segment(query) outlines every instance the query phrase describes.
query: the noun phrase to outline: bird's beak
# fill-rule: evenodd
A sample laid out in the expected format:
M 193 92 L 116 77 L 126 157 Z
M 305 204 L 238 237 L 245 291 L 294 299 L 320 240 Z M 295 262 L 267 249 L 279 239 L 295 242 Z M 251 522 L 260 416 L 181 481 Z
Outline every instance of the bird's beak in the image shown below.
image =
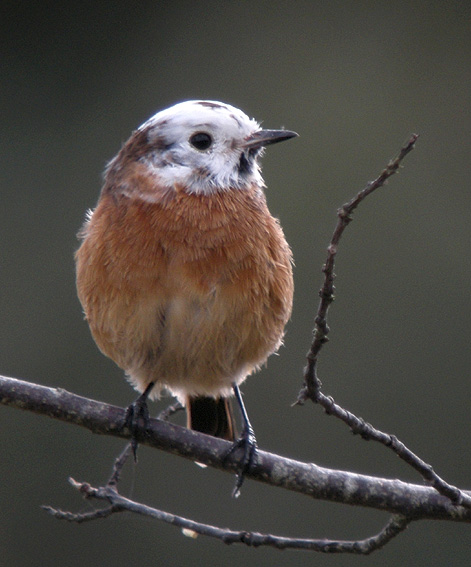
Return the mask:
M 242 144 L 242 148 L 247 149 L 258 149 L 265 146 L 287 140 L 298 136 L 297 132 L 286 130 L 272 130 L 262 129 L 255 132 L 246 138 Z

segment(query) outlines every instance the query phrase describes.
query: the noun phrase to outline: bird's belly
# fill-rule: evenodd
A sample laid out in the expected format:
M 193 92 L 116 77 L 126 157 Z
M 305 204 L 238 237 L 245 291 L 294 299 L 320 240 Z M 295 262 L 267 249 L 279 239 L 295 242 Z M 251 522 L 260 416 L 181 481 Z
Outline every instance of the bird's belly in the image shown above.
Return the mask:
M 215 290 L 205 297 L 177 296 L 168 301 L 164 311 L 164 325 L 155 334 L 151 332 L 147 340 L 140 344 L 148 344 L 147 355 L 142 360 L 141 367 L 130 370 L 131 377 L 139 376 L 144 384 L 152 380 L 156 380 L 176 395 L 223 395 L 229 393 L 234 382 L 239 383 L 256 367 L 264 362 L 276 346 L 267 341 L 265 334 L 260 330 L 261 321 L 257 320 L 257 315 L 239 300 L 230 297 L 222 291 Z

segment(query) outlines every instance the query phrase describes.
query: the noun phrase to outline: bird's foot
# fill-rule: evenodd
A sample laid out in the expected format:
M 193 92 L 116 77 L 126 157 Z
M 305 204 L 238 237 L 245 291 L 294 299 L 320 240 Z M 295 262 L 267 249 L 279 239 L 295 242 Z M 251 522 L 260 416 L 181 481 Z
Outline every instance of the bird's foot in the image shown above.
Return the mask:
M 128 428 L 131 434 L 131 445 L 134 461 L 137 462 L 137 458 L 138 438 L 141 437 L 148 427 L 150 418 L 147 403 L 147 399 L 154 385 L 153 381 L 146 388 L 142 394 L 132 403 L 127 407 L 124 424 L 124 427 Z
M 240 461 L 236 476 L 236 482 L 232 494 L 233 498 L 238 498 L 240 495 L 240 490 L 245 479 L 246 474 L 256 462 L 257 458 L 257 450 L 258 450 L 256 438 L 253 429 L 249 422 L 248 426 L 244 427 L 241 435 L 239 439 L 237 439 L 227 453 L 226 458 L 230 456 L 235 451 L 240 448 L 243 450 L 242 457 Z

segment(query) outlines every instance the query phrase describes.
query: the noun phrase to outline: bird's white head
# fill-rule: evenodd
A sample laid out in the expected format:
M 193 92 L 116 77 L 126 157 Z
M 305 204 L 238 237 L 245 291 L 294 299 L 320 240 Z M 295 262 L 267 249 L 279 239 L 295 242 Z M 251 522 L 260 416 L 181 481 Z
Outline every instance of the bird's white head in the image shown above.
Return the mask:
M 194 100 L 177 104 L 156 114 L 142 125 L 132 136 L 140 138 L 140 151 L 135 150 L 136 145 L 131 137 L 127 144 L 133 148 L 134 158 L 144 164 L 160 186 L 168 190 L 178 186 L 190 193 L 209 194 L 219 191 L 235 189 L 243 189 L 252 185 L 263 186 L 263 181 L 257 159 L 266 145 L 282 141 L 294 137 L 296 133 L 285 130 L 262 130 L 259 124 L 238 109 L 230 105 L 213 101 Z

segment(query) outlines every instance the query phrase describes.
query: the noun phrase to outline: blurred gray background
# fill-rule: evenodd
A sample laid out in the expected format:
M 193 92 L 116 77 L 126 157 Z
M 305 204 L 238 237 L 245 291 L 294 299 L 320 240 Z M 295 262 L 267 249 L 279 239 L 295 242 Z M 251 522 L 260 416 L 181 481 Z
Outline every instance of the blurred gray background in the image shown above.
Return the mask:
M 296 129 L 300 138 L 269 149 L 263 161 L 269 207 L 280 219 L 295 255 L 295 306 L 284 349 L 242 387 L 261 448 L 329 467 L 420 482 L 420 478 L 385 449 L 352 436 L 347 428 L 312 405 L 290 408 L 299 390 L 322 278 L 320 271 L 339 207 L 380 172 L 413 131 L 421 135 L 417 148 L 389 184 L 362 204 L 344 236 L 337 262 L 337 297 L 330 314 L 331 340 L 321 355 L 320 372 L 326 392 L 355 413 L 403 440 L 451 483 L 471 488 L 469 345 L 470 319 L 469 279 L 471 144 L 471 4 L 467 2 L 325 2 L 277 2 L 4 2 L 1 9 L 0 298 L 0 373 L 68 390 L 125 407 L 136 396 L 113 363 L 100 354 L 90 336 L 75 293 L 73 255 L 85 210 L 96 205 L 103 167 L 137 126 L 158 110 L 187 98 L 208 98 L 231 103 L 270 127 Z M 123 442 L 34 415 L 0 406 L 0 564 L 8 566 L 215 565 L 248 566 L 297 565 L 469 565 L 471 526 L 440 522 L 414 524 L 382 551 L 367 558 L 232 547 L 202 537 L 192 541 L 170 526 L 126 514 L 82 526 L 58 522 L 39 509 L 42 503 L 83 512 L 91 508 L 67 484 L 68 476 L 95 483 L 104 481 Z M 148 504 L 204 522 L 243 529 L 306 537 L 363 538 L 379 530 L 388 518 L 382 513 L 315 501 L 247 481 L 239 500 L 230 499 L 233 477 L 154 450 L 141 448 L 139 466 L 127 468 L 122 491 Z M 150 407 L 155 413 L 169 401 Z

